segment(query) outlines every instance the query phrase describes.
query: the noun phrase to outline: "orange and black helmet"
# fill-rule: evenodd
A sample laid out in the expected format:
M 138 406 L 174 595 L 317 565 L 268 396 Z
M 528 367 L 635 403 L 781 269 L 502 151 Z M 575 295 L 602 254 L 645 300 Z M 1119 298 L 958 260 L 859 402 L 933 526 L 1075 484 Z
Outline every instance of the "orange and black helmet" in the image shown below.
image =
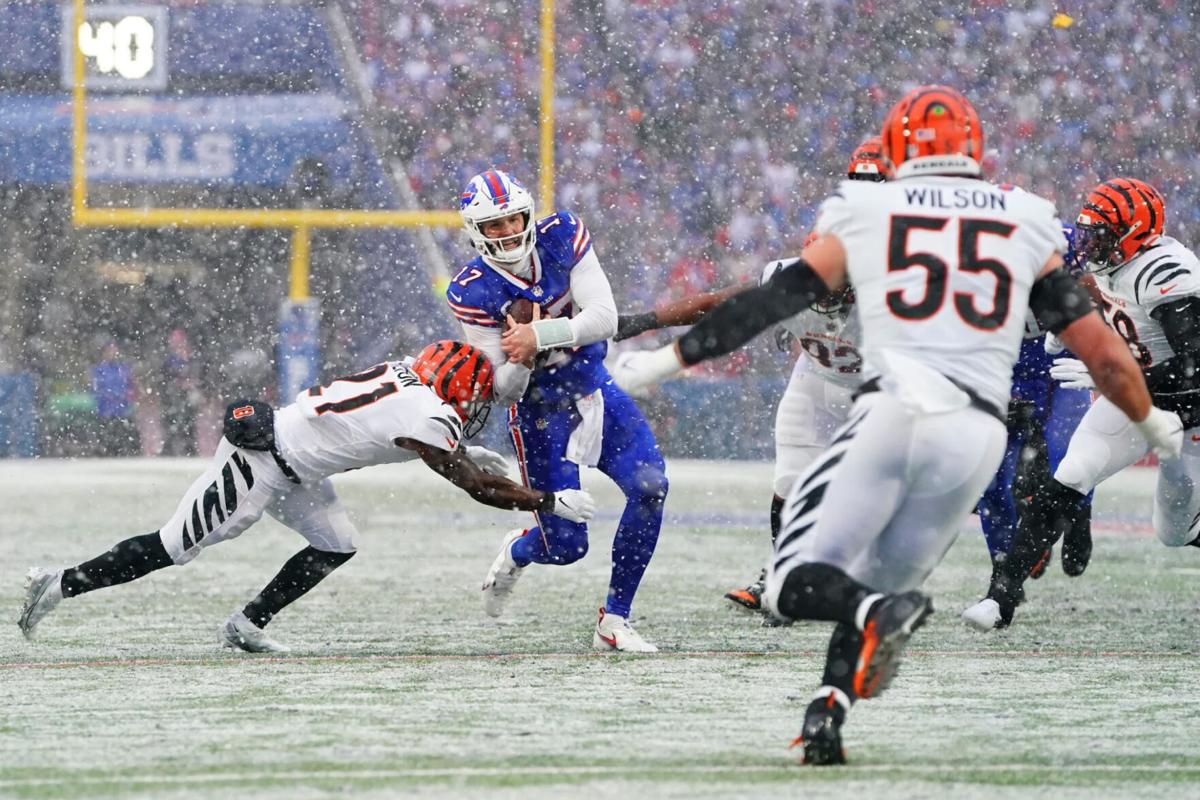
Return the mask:
M 956 174 L 979 175 L 984 148 L 984 136 L 979 116 L 970 102 L 954 88 L 938 85 L 918 87 L 910 92 L 891 109 L 884 121 L 882 131 L 882 150 L 897 178 L 917 174 Z
M 428 386 L 445 402 L 454 408 L 464 423 L 464 438 L 470 438 L 480 431 L 487 419 L 493 394 L 493 368 L 484 353 L 471 345 L 451 340 L 441 340 L 428 345 L 414 359 L 411 368 L 421 381 Z
M 848 179 L 876 182 L 881 182 L 887 180 L 889 171 L 886 161 L 883 156 L 882 143 L 880 136 L 873 136 L 862 142 L 853 153 L 847 168 Z
M 1095 188 L 1088 194 L 1076 220 L 1075 247 L 1086 269 L 1097 274 L 1107 274 L 1132 259 L 1139 250 L 1151 244 L 1162 235 L 1165 221 L 1165 205 L 1161 194 L 1148 183 L 1137 179 L 1117 178 L 1106 181 Z

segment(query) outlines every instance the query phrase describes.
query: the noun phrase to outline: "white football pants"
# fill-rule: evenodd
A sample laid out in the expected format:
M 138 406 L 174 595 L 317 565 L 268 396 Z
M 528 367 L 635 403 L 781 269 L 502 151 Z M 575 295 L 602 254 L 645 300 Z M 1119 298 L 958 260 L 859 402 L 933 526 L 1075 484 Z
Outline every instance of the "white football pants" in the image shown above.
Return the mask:
M 797 359 L 777 410 L 775 421 L 775 444 L 774 491 L 777 496 L 786 498 L 798 476 L 829 446 L 835 431 L 845 423 L 852 404 L 852 390 L 825 379 L 821 374 L 810 369 L 807 357 Z
M 283 474 L 270 453 L 236 448 L 223 437 L 208 468 L 188 489 L 170 520 L 160 528 L 160 539 L 175 564 L 185 564 L 197 556 L 205 547 L 235 538 L 260 519 L 265 512 L 301 535 L 316 549 L 328 552 L 349 553 L 355 551 L 354 539 L 357 532 L 328 479 L 312 484 L 294 484 Z
M 1100 397 L 1087 411 L 1071 439 L 1067 451 L 1054 476 L 1060 483 L 1085 494 L 1098 484 L 1141 459 L 1149 452 L 1149 446 L 1124 413 L 1107 399 Z M 1153 526 L 1156 535 L 1164 545 L 1183 546 L 1196 539 L 1200 532 L 1200 493 L 1195 488 L 1200 480 L 1200 427 L 1184 431 L 1181 460 L 1160 464 L 1153 515 Z
M 1005 425 L 986 412 L 970 407 L 946 413 L 931 414 L 915 411 L 881 390 L 860 396 L 829 448 L 800 476 L 787 499 L 783 514 L 784 522 L 768 572 L 764 601 L 774 613 L 781 586 L 791 570 L 803 563 L 831 564 L 874 590 L 893 593 L 913 589 L 921 585 L 952 544 L 963 521 L 993 477 L 1004 453 L 1007 436 Z

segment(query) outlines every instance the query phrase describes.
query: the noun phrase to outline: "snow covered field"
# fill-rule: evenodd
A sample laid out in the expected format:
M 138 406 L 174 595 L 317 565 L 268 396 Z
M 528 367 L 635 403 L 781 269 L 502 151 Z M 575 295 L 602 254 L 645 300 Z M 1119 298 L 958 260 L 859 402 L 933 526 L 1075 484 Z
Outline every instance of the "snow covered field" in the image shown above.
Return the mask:
M 1149 536 L 1152 470 L 1130 471 L 1101 488 L 1094 562 L 1082 579 L 1068 580 L 1055 564 L 1030 590 L 1012 631 L 985 636 L 967 631 L 957 613 L 986 588 L 987 556 L 973 519 L 929 585 L 939 611 L 919 636 L 891 693 L 856 707 L 846 731 L 849 767 L 802 770 L 787 747 L 818 677 L 829 628 L 820 624 L 768 630 L 721 599 L 722 592 L 752 577 L 765 555 L 769 464 L 673 462 L 667 524 L 634 611 L 639 630 L 665 652 L 649 659 L 592 654 L 590 629 L 606 588 L 610 540 L 619 507 L 616 490 L 598 474 L 592 482 L 604 509 L 587 560 L 566 568 L 532 567 L 500 624 L 481 615 L 478 588 L 504 532 L 527 518 L 483 509 L 418 465 L 380 468 L 337 478 L 339 490 L 362 532 L 359 555 L 275 621 L 270 629 L 296 651 L 286 658 L 223 653 L 216 644 L 217 625 L 252 596 L 303 541 L 269 520 L 181 568 L 65 603 L 42 624 L 38 641 L 25 643 L 15 625 L 24 571 L 31 564 L 71 563 L 91 557 L 125 536 L 152 531 L 165 520 L 202 462 L 182 460 L 0 462 L 0 607 L 9 623 L 0 630 L 0 797 L 327 797 L 736 797 L 762 791 L 797 797 L 822 786 L 838 797 L 869 793 L 879 797 L 1200 797 L 1197 630 L 1200 551 L 1166 549 Z

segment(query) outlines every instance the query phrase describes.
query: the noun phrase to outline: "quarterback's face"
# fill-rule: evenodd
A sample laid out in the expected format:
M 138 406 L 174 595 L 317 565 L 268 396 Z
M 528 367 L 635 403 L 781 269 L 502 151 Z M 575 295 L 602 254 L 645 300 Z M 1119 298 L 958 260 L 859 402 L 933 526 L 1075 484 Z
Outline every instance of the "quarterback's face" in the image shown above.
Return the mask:
M 525 231 L 525 215 L 522 211 L 513 214 L 481 223 L 478 228 L 489 239 L 503 240 L 498 245 L 504 250 L 511 250 L 521 245 L 519 235 Z

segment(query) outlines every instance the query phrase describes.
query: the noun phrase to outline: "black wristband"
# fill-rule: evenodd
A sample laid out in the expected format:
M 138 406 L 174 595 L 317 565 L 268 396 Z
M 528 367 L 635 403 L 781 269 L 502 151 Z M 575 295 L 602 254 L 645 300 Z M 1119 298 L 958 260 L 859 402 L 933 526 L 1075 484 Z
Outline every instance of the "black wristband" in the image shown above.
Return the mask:
M 619 315 L 617 332 L 613 340 L 619 342 L 656 328 L 658 324 L 657 316 L 654 310 L 637 314 L 625 314 Z
M 554 493 L 550 492 L 544 492 L 544 496 L 536 509 L 538 513 L 552 514 L 556 506 L 556 501 Z

